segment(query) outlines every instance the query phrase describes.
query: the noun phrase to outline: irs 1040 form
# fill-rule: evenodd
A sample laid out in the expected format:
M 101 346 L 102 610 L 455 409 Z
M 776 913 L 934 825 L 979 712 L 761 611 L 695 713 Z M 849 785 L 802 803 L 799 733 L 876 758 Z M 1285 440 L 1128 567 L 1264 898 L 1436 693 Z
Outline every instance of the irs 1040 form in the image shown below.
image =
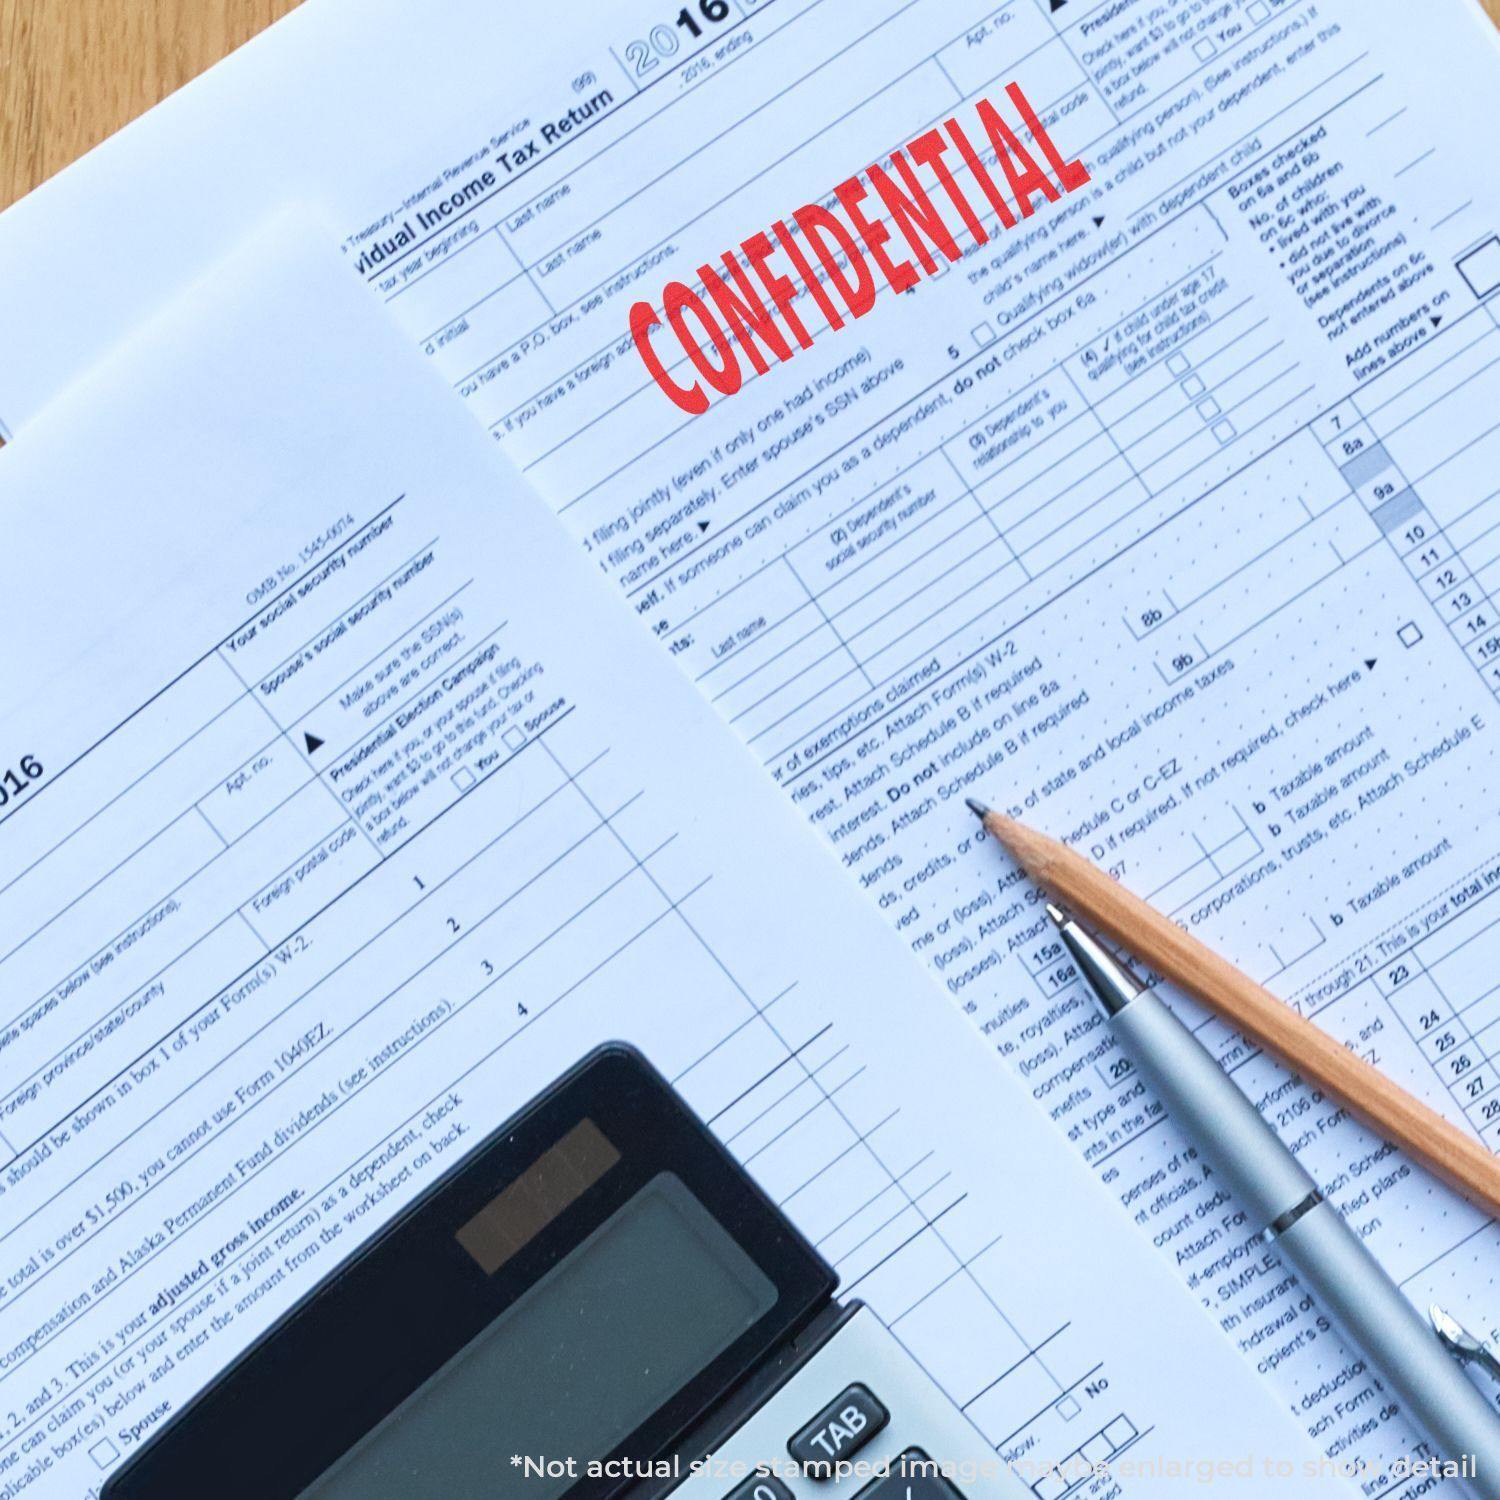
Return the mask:
M 0 620 L 36 648 L 4 668 L 5 743 L 37 771 L 0 812 L 0 1412 L 0 1495 L 83 1497 L 238 1349 L 473 1143 L 595 1043 L 619 1035 L 644 1048 L 1006 1459 L 1047 1495 L 1097 1461 L 1176 1464 L 1187 1485 L 1201 1460 L 1302 1464 L 1312 1451 L 1050 1128 L 684 680 L 631 623 L 573 546 L 325 246 L 293 254 L 284 222 L 51 412 L 0 463 L 6 505 L 27 518 L 27 548 L 6 561 Z
M 743 0 L 680 24 L 651 4 L 582 5 L 568 35 L 509 27 L 486 6 L 317 2 L 0 220 L 0 414 L 18 430 L 95 352 L 208 259 L 221 232 L 292 189 L 312 195 L 345 227 L 345 258 L 575 531 L 582 545 L 917 950 L 1290 1412 L 1331 1458 L 1387 1465 L 1413 1442 L 1373 1377 L 1260 1245 L 1104 1036 L 1019 882 L 976 842 L 960 799 L 973 791 L 1068 837 L 1404 1082 L 1492 1141 L 1499 1130 L 1494 701 L 1497 674 L 1500 202 L 1475 153 L 1497 133 L 1495 41 L 1475 6 L 1378 0 Z M 663 401 L 630 346 L 627 307 L 1013 77 L 1092 184 L 929 281 L 692 419 Z M 1500 1252 L 1493 1227 L 1220 1028 L 1207 1027 L 1224 1060 L 1419 1303 L 1436 1298 L 1495 1328 Z

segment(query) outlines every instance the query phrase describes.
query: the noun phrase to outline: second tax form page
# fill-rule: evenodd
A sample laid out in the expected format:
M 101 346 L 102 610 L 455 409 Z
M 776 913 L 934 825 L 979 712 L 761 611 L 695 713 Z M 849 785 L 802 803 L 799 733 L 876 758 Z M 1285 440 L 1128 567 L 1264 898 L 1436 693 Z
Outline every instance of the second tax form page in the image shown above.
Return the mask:
M 1322 1450 L 1380 1464 L 1411 1444 L 1377 1382 L 1255 1237 L 1109 1041 L 1014 875 L 976 837 L 961 798 L 977 793 L 1078 844 L 1334 1032 L 1493 1144 L 1500 1136 L 1500 824 L 1494 816 L 1500 589 L 1500 188 L 1484 163 L 1500 128 L 1500 54 L 1478 10 L 1457 0 L 765 0 L 690 6 L 580 4 L 556 28 L 459 0 L 433 7 L 318 0 L 0 220 L 0 417 L 18 433 L 72 375 L 282 192 L 309 194 L 343 227 L 345 260 L 575 532 L 581 544 L 939 978 Z M 626 333 L 628 308 L 1010 78 L 1019 82 L 1092 183 L 854 324 L 804 354 L 688 420 L 650 383 Z M 1419 1304 L 1440 1299 L 1482 1327 L 1500 1324 L 1496 1230 L 1214 1023 L 1203 1032 Z

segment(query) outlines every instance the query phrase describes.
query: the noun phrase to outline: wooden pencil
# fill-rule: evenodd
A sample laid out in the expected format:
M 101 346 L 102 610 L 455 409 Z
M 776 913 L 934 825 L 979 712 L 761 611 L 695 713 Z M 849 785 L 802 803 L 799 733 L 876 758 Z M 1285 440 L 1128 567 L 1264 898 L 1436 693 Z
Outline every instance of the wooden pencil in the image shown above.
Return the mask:
M 1251 1039 L 1286 1066 L 1492 1216 L 1500 1215 L 1500 1158 L 1285 1003 L 1063 843 L 972 801 L 986 829 L 1036 882 L 1055 896 L 1057 902 Z

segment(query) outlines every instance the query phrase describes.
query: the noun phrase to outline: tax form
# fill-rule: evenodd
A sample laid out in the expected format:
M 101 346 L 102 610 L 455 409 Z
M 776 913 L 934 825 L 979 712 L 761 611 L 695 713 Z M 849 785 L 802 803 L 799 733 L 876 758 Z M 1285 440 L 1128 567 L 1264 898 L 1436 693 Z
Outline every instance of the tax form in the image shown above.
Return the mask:
M 6 662 L 4 760 L 17 777 L 0 811 L 0 1356 L 0 1495 L 84 1497 L 226 1360 L 442 1170 L 596 1042 L 621 1036 L 641 1046 L 996 1447 L 1049 1496 L 1096 1463 L 1197 1462 L 1301 1462 L 1313 1452 L 969 1028 L 688 684 L 628 618 L 555 522 L 322 243 L 305 252 L 284 220 L 45 416 L 0 461 L 6 513 L 26 517 L 26 546 L 6 555 L 0 620 L 35 648 Z
M 1483 161 L 1497 126 L 1495 37 L 1475 6 L 1448 0 L 737 0 L 728 6 L 576 5 L 564 32 L 509 24 L 490 5 L 314 2 L 0 220 L 0 417 L 18 430 L 109 340 L 126 332 L 281 192 L 306 193 L 340 224 L 346 261 L 578 536 L 581 545 L 887 914 L 1278 1398 L 1330 1458 L 1384 1466 L 1413 1443 L 1375 1379 L 1242 1223 L 1106 1037 L 1016 879 L 978 839 L 960 799 L 972 792 L 1071 839 L 1394 1076 L 1491 1141 L 1499 1128 L 1494 689 L 1498 682 L 1500 201 Z M 628 306 L 1012 77 L 1093 184 L 923 285 L 688 421 L 649 383 L 626 334 Z M 1436 1299 L 1496 1331 L 1500 1256 L 1493 1227 L 1213 1022 L 1204 1033 L 1419 1305 Z

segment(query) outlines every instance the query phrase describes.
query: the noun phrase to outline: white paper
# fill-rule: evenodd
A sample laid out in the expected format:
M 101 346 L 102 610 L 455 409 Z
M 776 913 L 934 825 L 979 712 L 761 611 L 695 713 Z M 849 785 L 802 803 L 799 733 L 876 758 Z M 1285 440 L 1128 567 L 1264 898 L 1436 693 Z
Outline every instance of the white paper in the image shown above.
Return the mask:
M 1474 4 L 1388 0 L 1009 0 L 746 0 L 698 40 L 649 5 L 582 6 L 561 26 L 523 24 L 475 2 L 425 8 L 320 0 L 0 220 L 0 414 L 17 426 L 281 192 L 309 193 L 336 219 L 351 263 L 425 211 L 439 224 L 368 275 L 373 289 L 534 483 L 945 983 L 1325 1453 L 1382 1466 L 1413 1443 L 1361 1361 L 1321 1327 L 1302 1293 L 1197 1171 L 1181 1196 L 1186 1143 L 1109 1047 L 1069 971 L 1032 957 L 1041 926 L 992 850 L 976 843 L 960 798 L 973 790 L 1078 843 L 1403 1082 L 1479 1132 L 1500 1129 L 1489 936 L 1496 853 L 1493 729 L 1500 339 L 1495 324 L 1500 191 L 1486 165 L 1498 127 L 1495 33 Z M 1060 145 L 1091 167 L 1093 185 L 687 422 L 647 381 L 626 335 L 627 308 L 1012 76 L 1041 102 Z M 1500 1330 L 1495 1229 L 1215 1024 L 1204 1033 L 1420 1305 L 1436 1299 L 1481 1329 Z M 509 176 L 500 157 L 604 90 L 607 108 Z M 439 206 L 490 170 L 497 188 L 446 217 Z
M 27 786 L 0 809 L 0 993 L 5 996 L 0 1217 L 0 1486 L 11 1496 L 81 1496 L 239 1348 L 420 1187 L 594 1043 L 620 1035 L 641 1045 L 974 1421 L 1007 1455 L 1063 1457 L 1086 1445 L 1177 1460 L 1303 1459 L 1312 1452 L 1058 1138 L 687 684 L 630 622 L 566 537 L 326 249 L 293 254 L 285 221 L 45 416 L 0 461 L 0 495 L 27 542 L 6 555 L 0 614 L 8 638 L 29 643 L 4 666 L 5 759 Z

